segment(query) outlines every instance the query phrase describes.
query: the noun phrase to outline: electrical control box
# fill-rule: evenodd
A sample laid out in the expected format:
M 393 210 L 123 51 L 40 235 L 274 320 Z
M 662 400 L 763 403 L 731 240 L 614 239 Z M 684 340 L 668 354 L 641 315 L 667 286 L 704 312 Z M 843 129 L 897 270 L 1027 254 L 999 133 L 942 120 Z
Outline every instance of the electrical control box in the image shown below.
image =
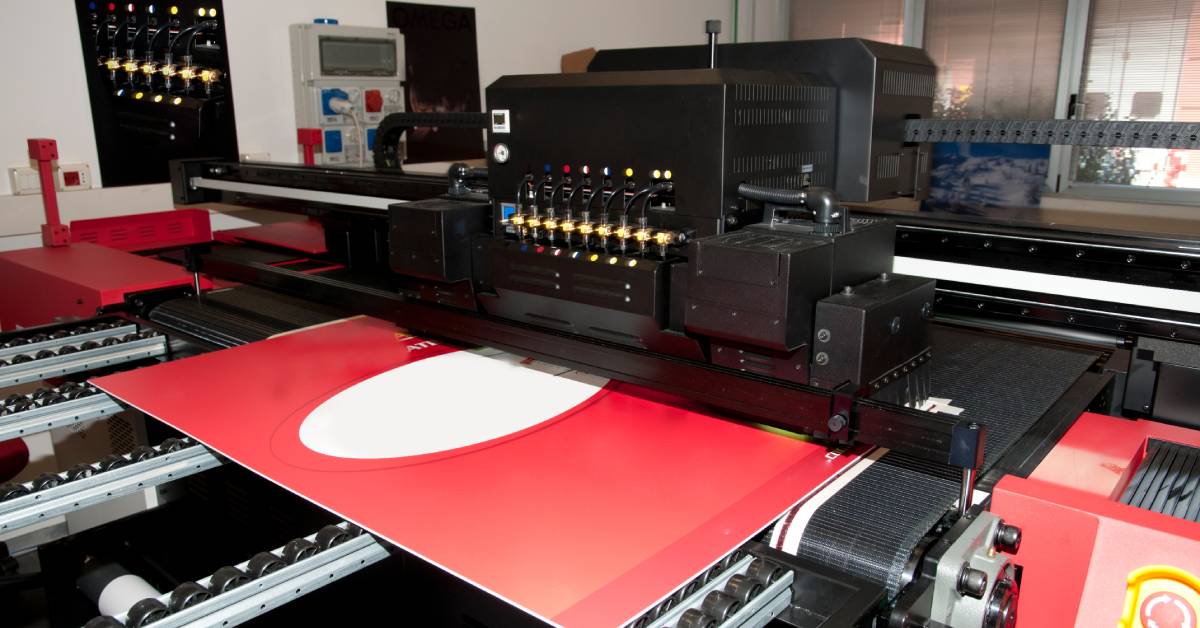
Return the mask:
M 331 20 L 319 20 L 315 23 L 291 25 L 290 32 L 297 128 L 312 128 L 321 130 L 321 145 L 315 155 L 315 163 L 327 165 L 369 166 L 373 161 L 373 148 L 378 125 L 387 114 L 405 111 L 402 83 L 405 68 L 403 38 L 398 29 L 340 25 Z M 342 100 L 350 104 L 348 113 L 338 110 Z
M 100 2 L 93 0 L 75 0 L 84 71 L 90 103 L 101 178 L 106 187 L 168 182 L 170 159 L 209 157 L 235 159 L 238 153 L 223 6 L 220 0 L 179 0 L 169 3 L 145 2 Z M 59 180 L 63 190 L 91 187 L 83 180 L 89 173 L 78 171 Z
M 827 186 L 833 182 L 836 135 L 836 90 L 833 85 L 807 74 L 735 69 L 705 69 L 644 72 L 597 72 L 551 75 L 503 76 L 486 89 L 491 124 L 487 136 L 491 159 L 488 166 L 489 188 L 500 204 L 496 209 L 498 234 L 507 226 L 499 222 L 508 212 L 520 183 L 528 175 L 552 175 L 567 167 L 580 174 L 586 166 L 597 175 L 610 173 L 617 188 L 631 184 L 635 190 L 664 177 L 674 182 L 674 210 L 649 212 L 649 225 L 697 237 L 716 234 L 761 220 L 761 210 L 740 202 L 736 188 L 742 183 L 797 189 L 810 185 Z

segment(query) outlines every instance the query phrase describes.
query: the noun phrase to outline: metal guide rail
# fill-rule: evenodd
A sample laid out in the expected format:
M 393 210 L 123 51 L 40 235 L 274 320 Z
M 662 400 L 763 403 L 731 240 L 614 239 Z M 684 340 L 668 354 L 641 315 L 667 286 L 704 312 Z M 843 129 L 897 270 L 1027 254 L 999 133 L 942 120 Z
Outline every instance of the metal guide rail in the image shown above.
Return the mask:
M 386 558 L 390 554 L 384 546 L 352 523 L 324 526 L 315 534 L 295 539 L 269 552 L 264 551 L 237 565 L 223 567 L 203 579 L 181 583 L 171 592 L 155 598 L 146 598 L 133 604 L 126 613 L 117 617 L 100 616 L 88 622 L 85 628 L 134 628 L 152 623 L 157 628 L 173 628 L 185 626 L 233 626 L 249 620 Z
M 1200 148 L 1200 123 L 1134 121 L 1075 120 L 954 120 L 914 119 L 906 122 L 903 139 L 908 142 L 1006 143 L 1086 146 L 1194 149 Z
M 166 354 L 168 339 L 156 330 L 142 330 L 133 322 L 115 320 L 95 324 L 61 329 L 47 333 L 10 337 L 0 345 L 0 388 Z
M 221 465 L 222 461 L 206 448 L 188 439 L 168 438 L 156 447 L 141 446 L 124 455 L 111 455 L 95 463 L 77 465 L 63 472 L 42 474 L 28 482 L 0 485 L 0 533 L 8 532 L 50 517 L 64 514 L 191 475 Z
M 27 436 L 52 429 L 103 418 L 122 411 L 123 407 L 110 397 L 89 384 L 68 382 L 54 388 L 39 388 L 29 395 L 12 394 L 0 401 L 0 441 Z
M 172 190 L 178 203 L 192 203 L 224 201 L 268 209 L 294 210 L 295 201 L 371 209 L 385 211 L 390 204 L 401 201 L 433 198 L 446 193 L 448 184 L 446 175 L 410 174 L 392 170 L 323 167 L 315 168 L 292 164 L 262 163 L 195 159 L 172 162 Z

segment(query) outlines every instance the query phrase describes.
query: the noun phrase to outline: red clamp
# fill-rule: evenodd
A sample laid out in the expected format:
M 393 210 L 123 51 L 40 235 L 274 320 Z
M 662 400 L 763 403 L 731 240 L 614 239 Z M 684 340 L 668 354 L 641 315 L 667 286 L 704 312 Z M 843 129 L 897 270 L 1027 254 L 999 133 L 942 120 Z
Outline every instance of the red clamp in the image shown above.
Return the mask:
M 61 223 L 54 179 L 53 162 L 59 158 L 55 139 L 32 138 L 27 140 L 28 144 L 29 157 L 37 163 L 46 222 L 41 227 L 43 245 L 49 247 L 58 247 L 70 244 L 69 228 Z
M 298 128 L 297 133 L 298 142 L 303 148 L 303 155 L 304 165 L 311 166 L 315 165 L 315 148 L 322 146 L 322 133 L 321 129 L 315 128 Z

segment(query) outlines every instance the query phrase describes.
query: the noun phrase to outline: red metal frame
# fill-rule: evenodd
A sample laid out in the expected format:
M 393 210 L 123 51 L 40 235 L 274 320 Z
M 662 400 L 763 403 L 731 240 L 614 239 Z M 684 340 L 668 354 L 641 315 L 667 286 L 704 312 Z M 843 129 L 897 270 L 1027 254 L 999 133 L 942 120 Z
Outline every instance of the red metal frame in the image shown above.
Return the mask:
M 85 242 L 126 251 L 141 251 L 179 247 L 209 242 L 213 239 L 209 211 L 202 209 L 181 209 L 94 219 L 78 220 L 71 223 L 71 243 Z
M 127 294 L 169 287 L 192 285 L 192 275 L 180 267 L 169 263 L 106 247 L 84 242 L 62 247 L 41 247 L 0 253 L 0 275 L 3 279 L 4 290 L 0 290 L 0 328 L 7 330 L 50 323 L 55 321 L 94 316 L 102 308 L 123 303 Z M 201 278 L 201 289 L 212 288 L 209 279 Z
M 297 131 L 297 141 L 302 146 L 303 154 L 303 161 L 304 165 L 311 166 L 315 165 L 315 148 L 323 146 L 322 130 L 317 128 L 299 128 Z
M 1138 622 L 1139 583 L 1133 582 L 1143 568 L 1165 566 L 1200 574 L 1200 524 L 1122 504 L 1118 500 L 1144 454 L 1147 440 L 1153 438 L 1200 447 L 1200 431 L 1146 421 L 1134 421 L 1085 413 L 1029 478 L 1005 477 L 994 487 L 991 510 L 1024 531 L 1022 546 L 1015 561 L 1023 567 L 1019 614 L 1022 626 L 1080 626 L 1149 625 Z M 1159 628 L 1167 628 L 1172 624 L 1159 620 Z M 1120 623 L 1128 615 L 1133 623 Z
M 52 247 L 65 246 L 71 242 L 68 227 L 61 223 L 52 163 L 59 158 L 56 140 L 45 138 L 31 138 L 27 140 L 29 158 L 37 162 L 44 212 L 46 221 L 41 228 L 43 246 Z

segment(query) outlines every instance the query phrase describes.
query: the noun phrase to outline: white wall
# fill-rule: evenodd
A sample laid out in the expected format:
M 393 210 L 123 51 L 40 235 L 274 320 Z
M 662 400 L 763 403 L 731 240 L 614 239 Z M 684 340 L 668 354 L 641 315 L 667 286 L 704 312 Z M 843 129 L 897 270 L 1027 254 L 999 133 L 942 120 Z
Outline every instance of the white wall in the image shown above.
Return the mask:
M 40 223 L 40 197 L 12 197 L 6 168 L 28 164 L 25 138 L 48 137 L 57 139 L 62 163 L 89 163 L 95 180 L 101 183 L 73 6 L 69 0 L 0 0 L 0 60 L 0 85 L 7 86 L 2 97 L 0 131 L 0 236 L 36 232 Z M 476 7 L 480 76 L 483 87 L 503 74 L 558 72 L 561 54 L 586 47 L 606 48 L 702 43 L 704 19 L 722 19 L 730 33 L 734 0 L 438 0 L 442 4 Z M 295 160 L 295 131 L 287 25 L 320 17 L 338 18 L 343 24 L 386 26 L 385 0 L 224 0 L 240 152 L 269 154 L 273 160 Z M 65 220 L 170 208 L 171 201 L 167 184 L 59 194 Z M 747 20 L 752 2 L 777 4 L 780 0 L 742 0 L 741 40 L 771 32 L 770 25 L 758 23 L 771 13 L 760 8 L 756 20 Z

